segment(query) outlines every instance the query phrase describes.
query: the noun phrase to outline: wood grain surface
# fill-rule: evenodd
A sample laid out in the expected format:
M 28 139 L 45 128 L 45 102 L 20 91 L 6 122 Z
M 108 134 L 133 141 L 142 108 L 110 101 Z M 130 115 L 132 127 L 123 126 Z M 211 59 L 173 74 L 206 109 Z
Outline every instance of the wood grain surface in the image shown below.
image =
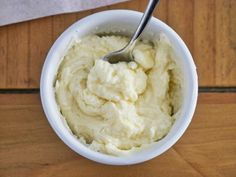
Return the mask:
M 160 4 L 157 9 L 154 15 L 168 24 L 183 38 L 190 50 L 196 63 L 198 71 L 200 86 L 236 86 L 236 20 L 235 16 L 236 8 L 236 0 L 161 0 Z M 41 69 L 47 53 L 56 38 L 69 26 L 76 21 L 90 14 L 104 10 L 115 9 L 129 9 L 143 11 L 148 0 L 131 0 L 131 1 L 119 4 L 82 12 L 56 16 L 0 27 L 0 88 L 38 88 Z
M 58 138 L 49 125 L 44 115 L 38 94 L 0 94 L 0 157 L 0 177 L 24 177 L 28 176 L 37 177 L 76 177 L 80 176 L 87 177 L 113 177 L 117 176 L 128 177 L 157 177 L 155 176 L 170 177 L 176 176 L 183 177 L 224 177 L 235 177 L 236 171 L 236 93 L 204 93 L 200 94 L 196 113 L 191 124 L 184 135 L 173 148 L 172 148 L 162 155 L 147 162 L 138 165 L 124 166 L 118 167 L 99 164 L 82 157 L 71 150 Z

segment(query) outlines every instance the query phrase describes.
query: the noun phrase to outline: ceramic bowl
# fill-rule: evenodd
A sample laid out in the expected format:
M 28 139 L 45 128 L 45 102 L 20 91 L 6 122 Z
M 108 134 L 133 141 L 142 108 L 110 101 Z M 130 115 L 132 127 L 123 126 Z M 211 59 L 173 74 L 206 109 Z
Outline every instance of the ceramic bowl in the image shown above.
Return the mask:
M 180 63 L 184 81 L 183 100 L 180 113 L 170 131 L 164 138 L 146 148 L 142 148 L 136 153 L 125 156 L 117 157 L 96 152 L 90 149 L 83 144 L 72 134 L 67 125 L 59 110 L 56 102 L 53 84 L 56 76 L 57 70 L 62 59 L 69 47 L 73 39 L 78 39 L 84 36 L 96 33 L 118 33 L 130 36 L 135 30 L 142 16 L 142 13 L 129 10 L 110 10 L 93 14 L 78 21 L 65 30 L 52 46 L 46 58 L 41 75 L 40 90 L 41 99 L 44 111 L 51 126 L 64 143 L 76 152 L 81 155 L 96 162 L 113 165 L 129 165 L 143 162 L 153 158 L 163 153 L 176 143 L 177 141 L 183 134 L 192 120 L 196 105 L 198 92 L 198 82 L 195 64 L 191 55 L 188 49 L 183 41 L 174 30 L 164 23 L 156 18 L 151 19 L 142 36 L 144 39 L 152 39 L 157 36 L 162 32 L 166 34 L 171 43 L 178 63 Z

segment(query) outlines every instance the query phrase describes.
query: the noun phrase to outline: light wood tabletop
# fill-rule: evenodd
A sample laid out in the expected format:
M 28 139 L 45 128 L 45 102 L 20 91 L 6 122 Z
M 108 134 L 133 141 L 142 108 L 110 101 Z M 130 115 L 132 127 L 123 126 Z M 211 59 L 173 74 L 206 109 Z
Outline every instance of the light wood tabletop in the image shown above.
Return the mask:
M 183 136 L 173 147 L 163 154 L 149 161 L 137 165 L 123 166 L 112 166 L 104 165 L 88 160 L 72 151 L 58 138 L 50 126 L 43 112 L 39 96 L 39 79 L 43 63 L 49 49 L 57 37 L 69 26 L 76 21 L 90 14 L 108 9 L 128 9 L 143 11 L 148 0 L 130 0 L 132 1 L 82 12 L 54 16 L 0 27 L 0 177 L 93 177 L 136 177 L 171 177 L 175 176 L 184 177 L 236 177 L 236 171 L 236 15 L 236 0 L 161 0 L 159 5 L 154 15 L 169 25 L 183 38 L 190 50 L 197 66 L 200 90 L 198 103 L 195 115 L 189 127 Z

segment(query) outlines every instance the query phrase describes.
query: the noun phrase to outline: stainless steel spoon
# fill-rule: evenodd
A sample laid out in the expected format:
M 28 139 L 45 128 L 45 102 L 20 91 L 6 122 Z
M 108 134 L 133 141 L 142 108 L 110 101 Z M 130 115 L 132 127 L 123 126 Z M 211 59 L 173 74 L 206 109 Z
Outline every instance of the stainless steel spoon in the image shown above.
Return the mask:
M 138 26 L 138 27 L 132 37 L 128 44 L 123 48 L 117 51 L 112 52 L 103 57 L 102 59 L 109 62 L 110 63 L 117 63 L 123 61 L 128 62 L 133 61 L 133 57 L 132 52 L 134 46 L 137 40 L 142 33 L 152 16 L 152 14 L 155 8 L 159 1 L 160 0 L 149 0 L 149 2 L 146 9 Z

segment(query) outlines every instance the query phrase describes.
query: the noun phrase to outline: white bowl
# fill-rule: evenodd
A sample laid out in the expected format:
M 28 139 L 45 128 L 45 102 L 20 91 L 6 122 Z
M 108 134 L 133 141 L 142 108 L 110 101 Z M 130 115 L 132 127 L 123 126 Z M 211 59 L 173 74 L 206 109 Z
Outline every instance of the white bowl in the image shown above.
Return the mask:
M 181 111 L 169 133 L 162 139 L 147 148 L 141 148 L 141 150 L 136 153 L 130 155 L 119 157 L 104 154 L 91 150 L 81 143 L 70 131 L 65 121 L 61 115 L 56 102 L 53 85 L 56 73 L 61 60 L 70 45 L 71 41 L 75 38 L 80 38 L 92 33 L 111 32 L 116 32 L 128 35 L 132 34 L 136 28 L 138 23 L 141 19 L 142 13 L 128 10 L 110 10 L 93 14 L 82 19 L 70 26 L 56 41 L 53 45 L 48 54 L 42 70 L 40 86 L 40 92 L 43 109 L 50 124 L 56 133 L 61 139 L 67 145 L 76 152 L 85 157 L 94 161 L 106 164 L 115 165 L 124 165 L 140 163 L 153 158 L 161 154 L 170 148 L 182 136 L 192 119 L 196 106 L 198 91 L 198 85 L 196 69 L 193 59 L 187 47 L 180 37 L 171 28 L 161 21 L 155 18 L 151 19 L 143 35 L 144 38 L 151 39 L 158 35 L 160 32 L 164 32 L 167 36 L 172 44 L 176 57 L 182 69 L 184 80 L 184 90 L 183 101 Z

